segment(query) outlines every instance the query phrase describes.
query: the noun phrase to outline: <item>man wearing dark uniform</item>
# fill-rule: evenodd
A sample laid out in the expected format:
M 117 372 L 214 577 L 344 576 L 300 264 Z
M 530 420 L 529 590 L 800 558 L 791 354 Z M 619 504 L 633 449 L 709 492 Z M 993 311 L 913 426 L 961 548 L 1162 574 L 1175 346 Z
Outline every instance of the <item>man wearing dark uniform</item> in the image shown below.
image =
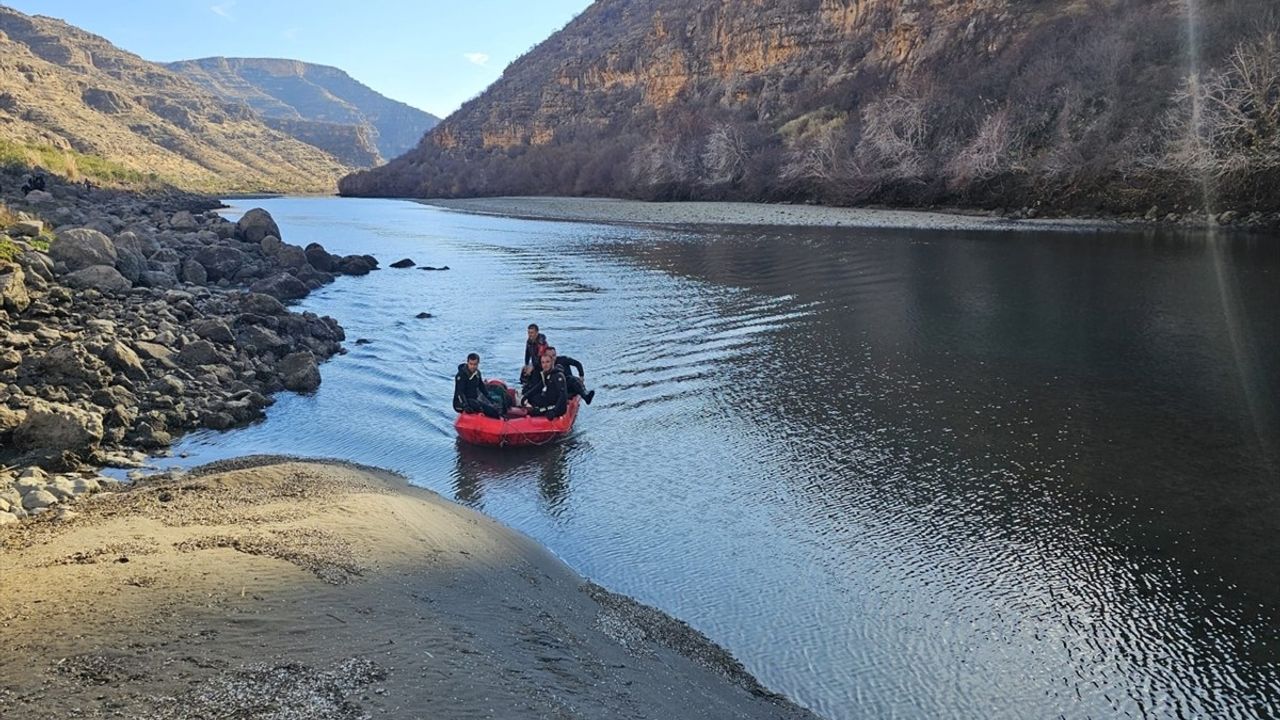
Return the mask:
M 555 363 L 553 357 L 548 353 L 544 353 L 540 361 L 541 369 L 537 383 L 530 393 L 526 393 L 524 397 L 525 404 L 531 407 L 531 414 L 553 419 L 558 418 L 566 412 L 568 400 L 568 393 L 564 373 Z
M 584 384 L 585 372 L 582 363 L 568 356 L 559 355 L 554 347 L 548 346 L 544 352 L 551 355 L 554 362 L 565 375 L 568 392 L 571 397 L 575 395 L 580 396 L 590 406 L 596 391 L 587 391 Z M 571 368 L 576 368 L 578 372 L 577 378 L 571 373 Z
M 479 369 L 479 357 L 477 353 L 472 353 L 467 356 L 467 362 L 459 365 L 455 380 L 453 403 L 454 410 L 461 413 L 468 412 L 480 412 L 489 417 L 496 418 L 501 417 L 502 411 L 487 398 L 484 389 L 485 383 Z

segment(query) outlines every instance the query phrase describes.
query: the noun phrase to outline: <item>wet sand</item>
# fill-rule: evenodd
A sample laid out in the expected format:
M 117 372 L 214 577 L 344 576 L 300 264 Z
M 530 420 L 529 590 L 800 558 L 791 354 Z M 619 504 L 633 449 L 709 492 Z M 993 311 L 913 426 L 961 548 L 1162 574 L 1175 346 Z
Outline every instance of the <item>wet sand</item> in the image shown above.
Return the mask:
M 48 515 L 0 530 L 0 716 L 7 719 L 83 717 L 337 719 L 376 718 L 814 718 L 811 714 L 762 688 L 729 654 L 680 621 L 585 581 L 532 540 L 383 470 L 276 458 L 247 458 L 215 464 L 180 476 L 143 481 L 128 491 L 91 496 L 75 504 L 70 520 Z
M 496 197 L 491 198 L 441 199 L 418 200 L 425 204 L 465 213 L 495 215 L 518 218 L 648 225 L 739 225 L 902 228 L 944 230 L 1039 230 L 1094 231 L 1119 227 L 1106 221 L 1085 219 L 1014 219 L 984 215 L 900 210 L 831 207 L 827 206 L 723 202 L 650 202 L 614 199 L 557 197 Z

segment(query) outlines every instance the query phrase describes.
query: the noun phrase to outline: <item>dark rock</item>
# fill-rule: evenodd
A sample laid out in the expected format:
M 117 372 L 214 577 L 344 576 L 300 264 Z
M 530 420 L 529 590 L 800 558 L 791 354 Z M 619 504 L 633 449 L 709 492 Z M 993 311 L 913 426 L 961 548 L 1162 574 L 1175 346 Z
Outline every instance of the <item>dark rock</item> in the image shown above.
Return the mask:
M 139 253 L 130 249 L 119 249 L 115 267 L 120 274 L 132 283 L 136 283 L 140 278 L 142 273 L 148 269 L 147 260 Z
M 421 312 L 414 316 L 418 319 L 428 319 L 433 317 L 432 313 L 426 312 Z
M 308 259 L 304 250 L 296 245 L 283 244 L 277 252 L 275 256 L 279 265 L 285 268 L 296 269 L 300 269 L 309 266 Z
M 133 344 L 137 351 L 142 357 L 153 360 L 161 361 L 170 360 L 173 354 L 172 350 L 160 344 L 143 341 L 138 341 Z
M 209 318 L 195 323 L 192 329 L 199 337 L 220 344 L 232 344 L 236 339 L 229 326 L 221 320 L 216 318 Z
M 198 285 L 205 285 L 208 281 L 208 273 L 206 269 L 199 261 L 190 258 L 182 263 L 180 272 L 181 280 L 186 283 Z
M 298 299 L 306 296 L 308 289 L 306 285 L 291 275 L 282 273 L 255 282 L 250 288 L 251 292 L 265 294 L 280 300 Z
M 338 270 L 343 274 L 360 276 L 367 274 L 377 267 L 377 263 L 375 259 L 367 255 L 350 255 L 342 258 L 338 265 Z
M 243 241 L 253 243 L 260 243 L 264 237 L 271 235 L 279 238 L 281 234 L 277 225 L 269 213 L 261 208 L 254 208 L 245 213 L 236 224 L 236 237 Z
M 124 373 L 132 379 L 145 379 L 147 374 L 137 354 L 127 346 L 117 340 L 106 346 L 101 356 L 106 361 L 108 365 Z
M 141 273 L 138 284 L 143 287 L 165 289 L 174 287 L 177 283 L 177 278 L 172 272 L 161 270 L 149 270 Z
M 417 269 L 425 271 L 445 271 L 450 270 L 450 267 L 446 265 L 441 267 L 423 266 Z
M 159 242 L 154 238 L 148 235 L 140 235 L 131 231 L 126 231 L 115 235 L 113 243 L 118 252 L 124 250 L 131 250 L 145 257 L 149 257 L 161 248 Z
M 200 365 L 213 365 L 225 363 L 225 359 L 218 350 L 211 342 L 202 339 L 189 343 L 180 350 L 176 358 L 179 363 L 188 367 Z
M 288 348 L 289 342 L 270 329 L 255 325 L 251 325 L 240 329 L 239 334 L 240 345 L 245 349 L 256 354 L 264 352 L 279 352 Z
M 312 243 L 307 245 L 304 251 L 307 260 L 313 268 L 321 272 L 327 273 L 332 272 L 335 258 L 320 245 L 316 243 Z
M 417 264 L 411 259 L 405 258 L 389 264 L 391 268 L 402 269 L 413 267 Z
M 71 273 L 88 267 L 101 265 L 114 266 L 117 259 L 116 247 L 107 236 L 96 230 L 85 228 L 75 228 L 59 232 L 50 246 L 49 255 L 54 261 L 63 263 Z
M 65 285 L 78 289 L 95 289 L 102 292 L 122 293 L 131 289 L 133 284 L 117 270 L 113 267 L 105 265 L 94 265 L 75 271 L 61 278 Z
M 355 345 L 365 345 L 370 344 L 373 342 L 366 338 L 360 338 L 355 341 Z
M 260 240 L 260 248 L 263 254 L 272 257 L 276 255 L 283 246 L 282 241 L 277 237 L 273 235 L 269 235 Z
M 287 314 L 288 310 L 276 297 L 260 293 L 250 292 L 242 296 L 239 303 L 240 309 L 244 312 L 267 316 L 278 316 Z
M 279 365 L 279 371 L 282 377 L 285 388 L 297 392 L 311 392 L 317 389 L 321 381 L 319 370 L 315 358 L 310 352 L 302 351 L 288 355 L 282 359 Z
M 243 264 L 244 256 L 242 252 L 229 246 L 219 245 L 202 248 L 193 258 L 204 267 L 210 282 L 233 277 Z
M 175 230 L 188 231 L 199 229 L 198 223 L 189 211 L 182 210 L 175 213 L 171 216 L 169 223 L 170 227 Z

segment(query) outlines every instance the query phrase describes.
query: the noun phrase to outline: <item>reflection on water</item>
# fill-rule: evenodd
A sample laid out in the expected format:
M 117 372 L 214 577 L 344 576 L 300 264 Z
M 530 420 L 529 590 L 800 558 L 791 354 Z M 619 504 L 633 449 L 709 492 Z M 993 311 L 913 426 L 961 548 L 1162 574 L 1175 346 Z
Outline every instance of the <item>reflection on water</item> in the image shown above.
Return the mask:
M 305 308 L 338 317 L 351 337 L 372 340 L 325 364 L 318 394 L 282 397 L 263 424 L 226 433 L 200 433 L 183 442 L 192 462 L 254 452 L 333 456 L 389 468 L 532 535 L 586 576 L 678 615 L 731 649 L 764 683 L 831 717 L 1263 717 L 1280 715 L 1280 564 L 1280 488 L 1275 460 L 1280 427 L 1280 244 L 1169 236 L 1053 235 L 749 228 L 680 232 L 464 216 L 403 202 L 324 199 L 264 201 L 292 243 L 321 242 L 334 253 L 372 252 L 385 264 L 405 256 L 450 272 L 391 270 L 341 280 L 306 299 Z M 515 378 L 529 321 L 539 322 L 558 349 L 583 361 L 597 395 L 569 440 L 553 447 L 498 451 L 457 444 L 449 401 L 453 367 L 475 349 L 488 376 Z M 1239 373 L 1222 307 L 1224 280 L 1238 302 L 1234 316 L 1251 372 Z

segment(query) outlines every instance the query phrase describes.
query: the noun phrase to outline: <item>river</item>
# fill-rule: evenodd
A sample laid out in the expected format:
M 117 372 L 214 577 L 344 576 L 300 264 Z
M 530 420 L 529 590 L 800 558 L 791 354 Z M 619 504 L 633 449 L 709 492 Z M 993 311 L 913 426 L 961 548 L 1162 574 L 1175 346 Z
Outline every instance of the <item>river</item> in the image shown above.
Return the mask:
M 335 457 L 390 469 L 537 538 L 581 574 L 687 621 L 733 652 L 763 683 L 830 718 L 1280 717 L 1280 240 L 1167 233 L 958 232 L 800 228 L 643 228 L 465 215 L 402 201 L 318 198 L 233 201 L 232 214 L 257 205 L 271 211 L 288 243 L 320 242 L 333 253 L 373 253 L 385 267 L 403 256 L 448 272 L 384 269 L 363 278 L 343 278 L 309 296 L 299 307 L 336 317 L 347 331 L 349 352 L 322 365 L 323 385 L 313 396 L 282 395 L 262 423 L 228 432 L 190 434 L 175 449 L 186 465 L 253 452 Z M 581 412 L 574 435 L 560 445 L 519 452 L 470 448 L 455 441 L 450 397 L 455 366 L 475 350 L 488 377 L 515 377 L 530 321 L 539 323 L 557 349 L 584 362 L 596 402 Z

